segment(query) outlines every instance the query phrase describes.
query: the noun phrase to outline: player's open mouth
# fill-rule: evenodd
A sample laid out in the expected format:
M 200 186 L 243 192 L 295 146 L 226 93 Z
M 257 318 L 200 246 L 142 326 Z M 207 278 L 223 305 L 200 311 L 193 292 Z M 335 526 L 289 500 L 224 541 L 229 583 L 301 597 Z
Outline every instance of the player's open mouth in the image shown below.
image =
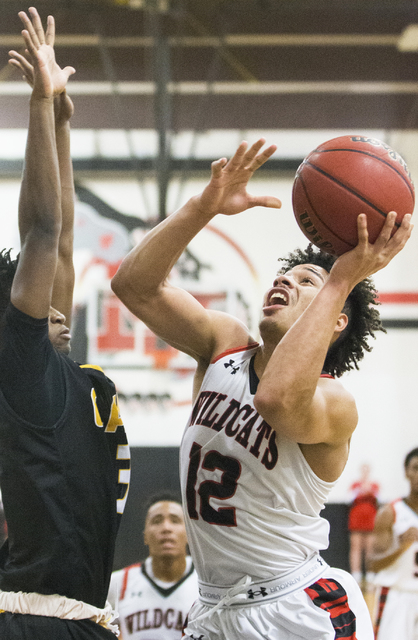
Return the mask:
M 278 292 L 274 292 L 269 298 L 268 302 L 268 306 L 272 306 L 277 305 L 287 306 L 288 304 L 288 298 L 284 293 Z

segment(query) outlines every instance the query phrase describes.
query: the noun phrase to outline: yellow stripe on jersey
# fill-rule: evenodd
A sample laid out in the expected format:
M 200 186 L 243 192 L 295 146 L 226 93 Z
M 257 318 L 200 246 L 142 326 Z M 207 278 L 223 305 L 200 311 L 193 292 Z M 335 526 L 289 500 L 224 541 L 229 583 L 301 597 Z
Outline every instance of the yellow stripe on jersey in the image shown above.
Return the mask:
M 97 370 L 102 372 L 103 374 L 104 372 L 103 370 L 100 366 L 96 365 L 86 364 L 84 365 L 80 365 L 80 368 L 88 368 Z

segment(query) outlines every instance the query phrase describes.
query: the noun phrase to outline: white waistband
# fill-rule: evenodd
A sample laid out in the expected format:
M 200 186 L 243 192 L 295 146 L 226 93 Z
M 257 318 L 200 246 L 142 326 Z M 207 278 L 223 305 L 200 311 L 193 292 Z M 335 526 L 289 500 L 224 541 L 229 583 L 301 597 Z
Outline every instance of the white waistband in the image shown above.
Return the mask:
M 84 602 L 58 595 L 46 595 L 35 593 L 13 592 L 0 591 L 0 612 L 6 612 L 62 618 L 60 619 L 79 620 L 89 619 L 110 630 L 116 635 L 120 634 L 117 626 L 111 624 L 114 620 L 116 616 L 109 602 L 106 603 L 106 607 L 103 609 L 98 608 Z
M 203 603 L 217 608 L 231 606 L 244 606 L 262 602 L 268 602 L 286 596 L 295 591 L 303 589 L 309 586 L 321 577 L 330 566 L 316 553 L 292 571 L 274 578 L 252 582 L 250 577 L 246 576 L 233 586 L 218 586 L 199 581 L 199 599 Z

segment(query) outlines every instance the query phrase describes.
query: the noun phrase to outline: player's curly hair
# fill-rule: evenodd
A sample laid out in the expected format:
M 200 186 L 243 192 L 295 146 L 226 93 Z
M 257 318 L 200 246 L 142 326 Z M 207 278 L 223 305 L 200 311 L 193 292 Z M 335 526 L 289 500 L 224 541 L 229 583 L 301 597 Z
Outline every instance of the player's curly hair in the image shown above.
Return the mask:
M 418 448 L 415 448 L 409 452 L 406 456 L 404 462 L 404 466 L 405 470 L 408 468 L 409 464 L 414 457 L 418 457 Z
M 8 250 L 4 249 L 0 253 L 0 319 L 2 318 L 10 301 L 12 284 L 17 268 L 19 257 L 12 259 L 11 256 L 11 249 Z
M 377 299 L 377 292 L 371 278 L 367 278 L 356 285 L 349 295 L 342 311 L 348 316 L 348 324 L 337 340 L 329 348 L 324 365 L 324 371 L 338 378 L 344 373 L 352 369 L 359 369 L 358 362 L 363 359 L 365 352 L 370 352 L 372 348 L 367 341 L 370 336 L 374 338 L 377 331 L 386 332 L 381 322 L 380 315 L 376 307 L 379 303 Z M 298 249 L 279 260 L 284 265 L 278 272 L 283 274 L 297 265 L 306 264 L 317 265 L 330 272 L 336 258 L 315 248 L 310 243 L 305 250 Z

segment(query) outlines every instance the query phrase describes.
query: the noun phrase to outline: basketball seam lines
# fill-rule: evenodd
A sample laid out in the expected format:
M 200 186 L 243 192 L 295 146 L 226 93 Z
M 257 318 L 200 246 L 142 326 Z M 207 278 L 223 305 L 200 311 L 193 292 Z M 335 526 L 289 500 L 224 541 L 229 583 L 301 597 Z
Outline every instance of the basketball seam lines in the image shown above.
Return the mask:
M 374 204 L 359 194 L 353 189 L 322 169 L 311 163 L 307 161 L 306 165 L 307 164 L 315 170 L 331 180 L 345 189 L 353 195 L 373 209 L 385 218 L 387 217 L 387 213 L 386 213 L 381 210 Z M 395 226 L 399 228 L 401 223 L 395 222 Z M 321 219 L 318 215 L 318 218 L 322 221 Z
M 331 149 L 324 149 L 322 150 L 318 149 L 314 152 L 319 153 L 323 153 L 339 151 L 343 151 L 357 153 L 368 156 L 381 162 L 392 169 L 401 177 L 408 189 L 413 199 L 415 200 L 415 192 L 411 187 L 408 181 L 403 174 L 393 164 L 378 156 L 366 151 L 358 149 L 344 148 L 335 148 Z
M 335 237 L 342 242 L 343 242 L 350 247 L 354 248 L 355 246 L 340 236 L 324 222 L 318 214 L 315 207 L 313 206 L 308 193 L 306 187 L 305 183 L 301 175 L 297 176 L 301 183 L 307 200 L 312 210 L 315 214 L 323 226 Z M 311 166 L 315 168 L 314 165 L 309 165 Z

